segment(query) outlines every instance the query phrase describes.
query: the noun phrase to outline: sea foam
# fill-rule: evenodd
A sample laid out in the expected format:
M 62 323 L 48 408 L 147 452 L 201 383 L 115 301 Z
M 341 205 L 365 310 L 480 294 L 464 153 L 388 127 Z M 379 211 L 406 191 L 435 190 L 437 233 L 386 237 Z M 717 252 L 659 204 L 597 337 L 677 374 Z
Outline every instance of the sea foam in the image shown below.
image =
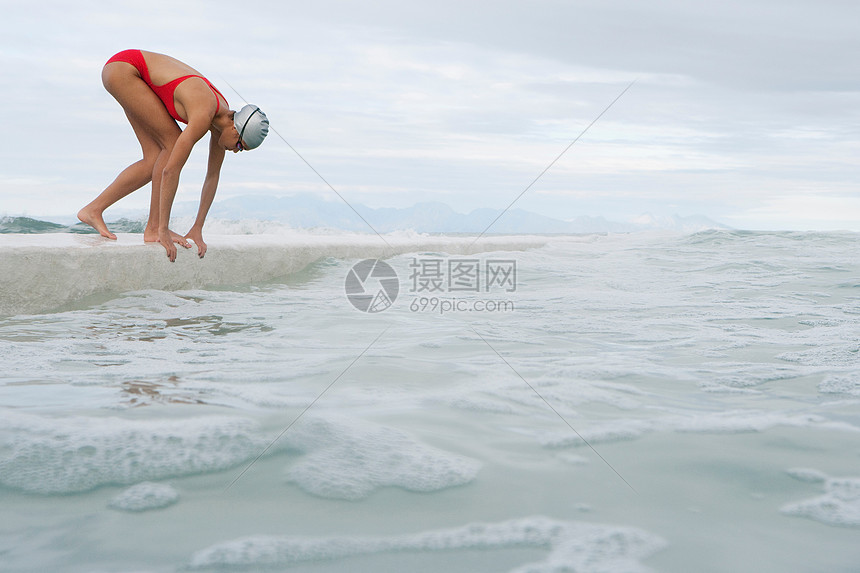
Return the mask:
M 487 550 L 524 547 L 546 549 L 550 552 L 544 560 L 511 569 L 509 573 L 554 573 L 564 571 L 583 573 L 621 571 L 632 573 L 649 571 L 640 561 L 667 545 L 660 537 L 637 528 L 600 525 L 580 522 L 556 520 L 539 516 L 492 523 L 471 523 L 465 526 L 394 536 L 353 536 L 312 537 L 257 535 L 217 544 L 194 553 L 189 564 L 191 569 L 235 567 L 249 569 L 268 567 L 285 567 L 311 561 L 342 559 L 353 556 L 405 551 L 428 552 L 473 549 Z
M 142 482 L 127 489 L 116 496 L 110 501 L 109 506 L 114 509 L 131 512 L 139 512 L 167 507 L 177 502 L 180 494 L 170 485 L 150 482 Z
M 265 437 L 258 424 L 247 418 L 216 416 L 198 416 L 181 420 L 169 419 L 134 420 L 83 416 L 52 418 L 6 411 L 0 422 L 0 484 L 34 493 L 59 494 L 80 492 L 111 484 L 122 485 L 229 469 L 249 460 L 268 448 L 270 453 L 286 450 L 302 453 L 286 473 L 288 481 L 317 496 L 353 500 L 362 499 L 381 487 L 399 487 L 410 491 L 427 492 L 465 484 L 473 480 L 481 465 L 475 460 L 423 444 L 396 429 L 343 418 L 332 420 L 309 416 L 301 420 L 278 441 Z
M 580 428 L 577 435 L 567 430 L 535 432 L 540 444 L 550 448 L 561 448 L 591 444 L 633 440 L 651 432 L 670 432 L 714 434 L 756 433 L 780 426 L 810 428 L 858 433 L 860 428 L 847 422 L 833 421 L 820 415 L 762 411 L 750 409 L 692 415 L 681 415 L 667 416 L 650 420 L 619 420 L 597 424 L 591 427 Z
M 257 424 L 246 418 L 206 416 L 177 420 L 76 417 L 49 418 L 7 411 L 0 422 L 0 484 L 39 494 L 61 494 L 85 491 L 107 484 L 131 484 L 143 481 L 222 470 L 233 467 L 258 454 L 267 444 L 257 436 Z
M 819 496 L 784 505 L 781 509 L 782 514 L 808 518 L 831 526 L 850 527 L 860 527 L 860 478 L 838 478 L 826 477 L 822 473 L 807 469 L 802 473 L 798 475 L 796 470 L 793 476 L 804 481 L 824 481 L 824 494 Z M 804 479 L 807 475 L 816 479 Z
M 843 394 L 853 396 L 860 396 L 860 374 L 854 372 L 848 373 L 832 374 L 827 376 L 823 381 L 818 384 L 818 391 L 825 394 Z
M 353 500 L 364 498 L 381 487 L 393 486 L 416 492 L 428 492 L 465 484 L 474 479 L 481 465 L 475 460 L 422 444 L 397 429 L 352 421 L 308 418 L 284 438 L 287 445 L 309 453 L 287 470 L 287 479 L 310 493 L 323 497 Z

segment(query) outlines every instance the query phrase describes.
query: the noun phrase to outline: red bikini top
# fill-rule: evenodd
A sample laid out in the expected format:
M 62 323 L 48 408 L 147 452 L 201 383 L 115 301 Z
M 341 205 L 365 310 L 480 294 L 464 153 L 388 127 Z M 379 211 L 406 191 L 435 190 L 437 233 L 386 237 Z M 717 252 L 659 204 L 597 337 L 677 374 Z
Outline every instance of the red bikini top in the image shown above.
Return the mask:
M 220 109 L 220 100 L 217 96 L 223 98 L 225 102 L 227 101 L 223 94 L 203 76 L 193 74 L 180 77 L 160 86 L 149 84 L 151 88 L 162 101 L 166 107 L 171 116 L 176 120 L 187 124 L 186 120 L 180 117 L 175 107 L 174 98 L 174 93 L 177 87 L 184 81 L 190 78 L 195 77 L 203 79 L 216 96 L 216 105 L 217 103 L 216 114 Z

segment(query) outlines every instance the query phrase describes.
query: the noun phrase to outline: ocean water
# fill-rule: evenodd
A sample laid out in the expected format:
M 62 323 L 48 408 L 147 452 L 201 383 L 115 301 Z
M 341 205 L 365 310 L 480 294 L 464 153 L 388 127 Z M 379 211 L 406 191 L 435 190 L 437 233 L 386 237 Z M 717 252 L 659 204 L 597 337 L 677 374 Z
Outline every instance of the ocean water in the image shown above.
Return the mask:
M 688 235 L 650 233 L 545 238 L 541 243 L 501 240 L 477 253 L 454 241 L 384 258 L 400 281 L 397 299 L 380 312 L 362 312 L 346 297 L 345 282 L 356 262 L 379 255 L 367 242 L 341 237 L 353 247 L 274 274 L 243 272 L 206 289 L 166 277 L 161 285 L 83 293 L 46 312 L 0 316 L 0 571 L 254 571 L 491 572 L 847 572 L 860 570 L 860 265 L 857 234 L 707 231 Z M 517 273 L 494 285 L 484 273 L 478 293 L 466 289 L 468 275 L 434 282 L 431 271 L 476 262 L 481 273 L 497 263 Z M 37 273 L 52 239 L 16 254 L 15 269 Z M 132 252 L 118 247 L 89 260 L 94 274 Z M 74 270 L 55 261 L 40 281 L 61 280 Z M 210 264 L 239 265 L 212 247 Z M 168 265 L 146 254 L 137 265 Z M 389 292 L 370 278 L 366 288 Z M 189 254 L 175 264 L 196 263 Z

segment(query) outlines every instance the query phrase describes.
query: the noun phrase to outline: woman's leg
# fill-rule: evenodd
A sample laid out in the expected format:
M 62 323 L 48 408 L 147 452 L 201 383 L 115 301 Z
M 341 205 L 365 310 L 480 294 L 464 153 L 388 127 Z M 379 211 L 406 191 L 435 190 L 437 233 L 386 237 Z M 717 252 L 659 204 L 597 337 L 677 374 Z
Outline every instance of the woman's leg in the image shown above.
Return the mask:
M 110 185 L 93 201 L 79 212 L 78 216 L 80 220 L 94 227 L 104 237 L 115 239 L 115 235 L 109 231 L 103 219 L 103 212 L 111 205 L 151 181 L 160 157 L 170 152 L 181 131 L 169 114 L 161 101 L 142 79 L 134 66 L 124 62 L 112 62 L 105 66 L 102 75 L 105 88 L 122 106 L 141 146 L 144 158 L 124 169 Z M 151 209 L 146 231 L 156 230 L 148 240 L 157 240 L 158 210 Z M 153 185 L 153 195 L 151 204 L 158 204 L 159 185 Z M 144 240 L 150 234 L 145 231 Z
M 95 199 L 78 213 L 78 217 L 81 221 L 91 225 L 105 237 L 115 239 L 115 235 L 109 231 L 103 219 L 103 212 L 111 205 L 150 182 L 152 177 L 152 170 L 160 149 L 147 135 L 138 132 L 142 131 L 135 126 L 135 121 L 129 118 L 131 124 L 140 141 L 143 152 L 143 158 L 124 169 L 108 187 Z

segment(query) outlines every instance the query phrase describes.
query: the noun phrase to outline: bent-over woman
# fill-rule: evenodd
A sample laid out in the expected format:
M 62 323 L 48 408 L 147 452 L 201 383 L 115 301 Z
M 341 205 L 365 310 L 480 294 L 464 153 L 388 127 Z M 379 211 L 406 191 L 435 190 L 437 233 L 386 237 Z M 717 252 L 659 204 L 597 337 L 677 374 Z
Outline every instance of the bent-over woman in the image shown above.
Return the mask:
M 121 105 L 141 146 L 143 158 L 124 169 L 100 195 L 78 213 L 78 219 L 94 227 L 104 238 L 117 239 L 104 223 L 103 210 L 151 181 L 152 191 L 148 222 L 144 231 L 144 241 L 162 243 L 171 262 L 176 258 L 176 244 L 190 249 L 189 239 L 196 244 L 201 259 L 207 250 L 202 235 L 203 224 L 215 195 L 226 151 L 238 152 L 258 147 L 267 135 L 269 123 L 267 117 L 256 105 L 245 105 L 239 113 L 230 109 L 225 97 L 211 82 L 185 63 L 166 55 L 140 50 L 124 50 L 109 59 L 102 71 L 102 80 L 106 89 Z M 180 174 L 194 146 L 208 131 L 210 135 L 207 173 L 203 185 L 197 218 L 188 233 L 183 236 L 168 229 L 171 210 L 178 186 Z M 183 131 L 179 128 L 177 121 L 187 125 Z

